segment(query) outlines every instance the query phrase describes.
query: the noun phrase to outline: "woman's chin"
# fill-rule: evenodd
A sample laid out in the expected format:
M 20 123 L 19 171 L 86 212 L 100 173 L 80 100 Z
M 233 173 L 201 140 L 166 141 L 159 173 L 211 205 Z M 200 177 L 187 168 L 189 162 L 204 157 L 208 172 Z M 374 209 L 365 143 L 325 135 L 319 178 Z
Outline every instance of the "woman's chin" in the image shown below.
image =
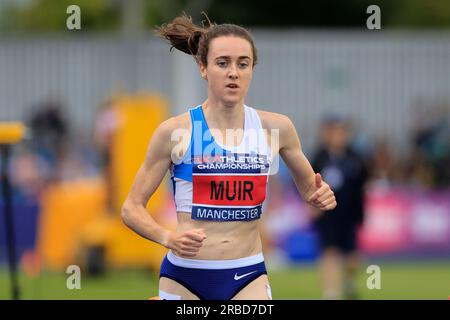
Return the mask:
M 236 97 L 229 97 L 222 100 L 224 105 L 224 106 L 233 107 L 241 102 L 242 100 Z

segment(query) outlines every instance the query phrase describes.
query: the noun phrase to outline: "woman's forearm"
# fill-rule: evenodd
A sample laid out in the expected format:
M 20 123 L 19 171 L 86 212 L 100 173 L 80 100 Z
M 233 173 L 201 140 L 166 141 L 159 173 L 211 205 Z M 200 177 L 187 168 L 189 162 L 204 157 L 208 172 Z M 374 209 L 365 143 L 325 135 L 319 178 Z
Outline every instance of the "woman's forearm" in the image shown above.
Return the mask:
M 167 248 L 170 231 L 164 228 L 158 224 L 143 206 L 139 205 L 134 205 L 125 203 L 122 208 L 122 212 L 121 214 L 123 222 L 131 229 L 137 233 L 141 236 L 147 239 L 156 242 Z
M 303 183 L 299 184 L 302 186 L 299 188 L 299 192 L 304 200 L 304 201 L 308 202 L 309 197 L 314 193 L 316 189 L 315 186 L 315 175 L 313 174 L 309 176 L 308 177 L 307 179 L 303 179 Z

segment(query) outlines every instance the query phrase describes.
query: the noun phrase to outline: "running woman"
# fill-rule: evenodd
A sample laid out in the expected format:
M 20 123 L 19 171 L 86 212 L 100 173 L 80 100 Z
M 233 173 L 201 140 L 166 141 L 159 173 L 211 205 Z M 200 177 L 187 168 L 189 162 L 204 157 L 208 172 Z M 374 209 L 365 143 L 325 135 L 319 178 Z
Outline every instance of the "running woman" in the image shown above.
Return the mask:
M 320 175 L 315 173 L 302 151 L 299 137 L 291 120 L 285 115 L 259 110 L 246 105 L 244 101 L 251 82 L 254 68 L 257 62 L 257 52 L 251 35 L 245 28 L 231 24 L 214 24 L 209 22 L 207 26 L 200 26 L 193 23 L 190 17 L 183 15 L 157 29 L 158 34 L 169 41 L 173 47 L 194 57 L 198 65 L 201 76 L 207 83 L 208 95 L 204 102 L 182 114 L 171 118 L 160 124 L 150 140 L 145 160 L 138 171 L 128 196 L 122 207 L 122 219 L 127 226 L 143 237 L 160 244 L 169 249 L 160 269 L 159 297 L 166 300 L 189 299 L 223 300 L 236 299 L 273 299 L 265 266 L 259 229 L 259 220 L 266 194 L 266 183 L 275 159 L 280 155 L 289 168 L 301 197 L 311 205 L 323 211 L 334 209 L 336 205 L 334 193 Z M 176 230 L 168 230 L 156 223 L 146 209 L 147 202 L 159 186 L 168 170 L 170 170 L 178 219 Z

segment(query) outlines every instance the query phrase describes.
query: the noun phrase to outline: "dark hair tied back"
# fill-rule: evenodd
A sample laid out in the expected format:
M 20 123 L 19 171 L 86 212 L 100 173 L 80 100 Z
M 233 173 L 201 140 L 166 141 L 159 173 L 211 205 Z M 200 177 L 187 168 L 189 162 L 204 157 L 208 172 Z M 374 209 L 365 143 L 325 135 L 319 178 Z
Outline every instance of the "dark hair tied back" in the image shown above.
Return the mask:
M 207 64 L 207 58 L 210 42 L 215 38 L 222 36 L 236 36 L 247 40 L 251 45 L 253 53 L 253 67 L 257 62 L 257 52 L 251 35 L 246 29 L 240 26 L 232 24 L 222 24 L 218 25 L 211 22 L 207 15 L 203 11 L 203 14 L 207 20 L 209 26 L 199 26 L 193 23 L 191 18 L 184 13 L 176 18 L 171 22 L 163 25 L 156 29 L 156 34 L 161 37 L 169 41 L 171 45 L 171 50 L 175 48 L 187 54 L 194 56 L 195 60 L 202 63 L 206 66 Z

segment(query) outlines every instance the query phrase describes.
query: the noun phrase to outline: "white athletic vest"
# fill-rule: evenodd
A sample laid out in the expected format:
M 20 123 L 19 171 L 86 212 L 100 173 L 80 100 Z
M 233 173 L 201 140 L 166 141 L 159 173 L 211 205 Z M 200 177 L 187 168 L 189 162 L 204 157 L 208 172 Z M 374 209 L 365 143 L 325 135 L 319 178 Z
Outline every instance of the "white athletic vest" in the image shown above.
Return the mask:
M 245 105 L 244 133 L 241 144 L 236 147 L 223 146 L 215 142 L 206 122 L 201 106 L 189 109 L 191 118 L 192 130 L 189 147 L 181 160 L 171 165 L 171 177 L 173 184 L 174 197 L 177 211 L 190 212 L 192 219 L 219 221 L 248 221 L 260 218 L 262 205 L 266 196 L 266 188 L 272 157 L 259 117 L 255 109 Z

